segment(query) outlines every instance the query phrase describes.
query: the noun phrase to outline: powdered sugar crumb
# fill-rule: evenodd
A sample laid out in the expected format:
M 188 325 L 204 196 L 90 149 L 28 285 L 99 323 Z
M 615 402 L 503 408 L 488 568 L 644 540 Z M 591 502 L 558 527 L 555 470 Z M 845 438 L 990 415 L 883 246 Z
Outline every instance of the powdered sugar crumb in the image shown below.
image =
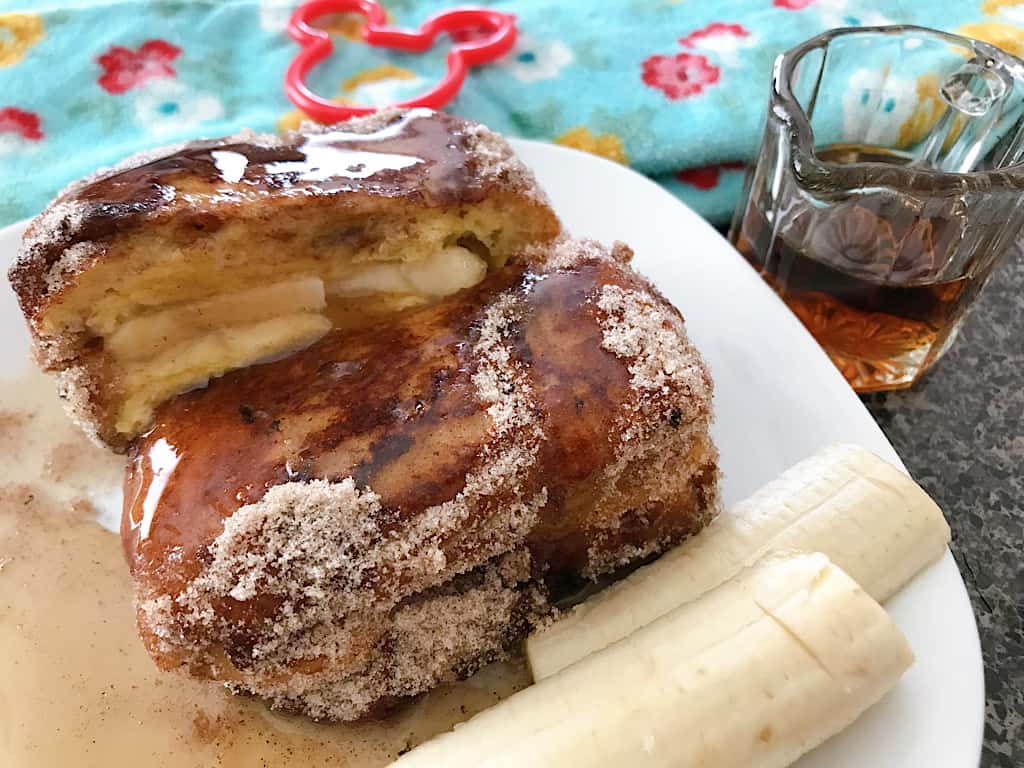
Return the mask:
M 708 436 L 712 401 L 711 382 L 701 357 L 688 339 L 681 316 L 655 293 L 606 284 L 595 302 L 602 315 L 602 347 L 628 362 L 635 399 L 631 409 L 619 422 L 620 436 L 615 459 L 603 472 L 605 482 L 597 506 L 617 507 L 621 480 L 628 475 L 633 483 L 643 486 L 652 503 L 678 492 L 693 475 L 716 461 L 717 453 Z M 667 541 L 652 540 L 637 548 L 634 544 L 614 545 L 619 517 L 596 535 L 588 549 L 588 562 L 583 574 L 592 578 L 665 547 Z M 718 513 L 717 476 L 706 483 L 709 500 L 703 512 L 709 519 Z
M 298 584 L 302 596 L 311 600 L 315 607 L 327 598 L 324 585 L 340 581 L 347 584 L 360 584 L 364 570 L 372 565 L 363 555 L 379 531 L 373 516 L 380 508 L 379 498 L 371 491 L 360 492 L 350 477 L 339 483 L 316 480 L 303 483 L 293 482 L 271 487 L 260 501 L 242 507 L 225 521 L 224 529 L 210 548 L 213 561 L 182 599 L 187 603 L 189 593 L 207 590 L 214 594 L 226 594 L 238 601 L 250 600 L 259 594 L 288 594 Z M 250 545 L 257 539 L 262 546 L 255 550 Z
M 604 314 L 602 346 L 620 357 L 630 359 L 631 385 L 639 392 L 665 392 L 669 383 L 681 388 L 695 396 L 705 395 L 706 385 L 702 367 L 687 339 L 682 319 L 678 314 L 654 303 L 651 295 L 609 284 L 603 287 L 597 304 Z
M 285 679 L 262 680 L 256 691 L 269 698 L 274 706 L 286 709 L 298 709 L 317 719 L 353 719 L 363 715 L 383 699 L 404 698 L 472 673 L 484 665 L 506 657 L 509 645 L 532 621 L 535 607 L 546 605 L 541 595 L 530 585 L 530 559 L 526 550 L 517 550 L 445 585 L 412 597 L 378 620 L 380 635 L 374 655 L 356 671 L 330 668 L 320 675 L 293 674 Z
M 552 243 L 531 246 L 524 251 L 523 258 L 529 262 L 547 271 L 555 271 L 572 269 L 587 261 L 610 261 L 622 264 L 629 264 L 633 256 L 633 251 L 628 245 L 620 241 L 615 241 L 610 248 L 602 243 L 592 239 L 575 239 L 563 237 Z
M 505 342 L 513 325 L 520 320 L 516 296 L 510 291 L 496 298 L 487 308 L 474 354 L 478 361 L 478 368 L 473 377 L 478 399 L 488 406 L 487 410 L 495 426 L 495 433 L 498 439 L 516 427 L 531 428 L 534 438 L 538 440 L 544 436 L 531 414 L 532 390 L 521 363 L 513 359 L 511 350 Z
M 72 245 L 64 250 L 60 257 L 47 271 L 45 279 L 48 291 L 52 293 L 57 292 L 66 284 L 68 277 L 81 271 L 102 249 L 97 244 L 90 242 L 80 242 Z
M 351 477 L 337 484 L 322 480 L 286 483 L 271 488 L 260 501 L 243 506 L 225 521 L 224 529 L 209 548 L 211 563 L 174 601 L 173 607 L 159 601 L 149 606 L 143 600 L 143 610 L 152 620 L 150 626 L 167 637 L 173 625 L 178 635 L 175 645 L 190 645 L 186 638 L 201 635 L 227 644 L 232 628 L 218 617 L 214 608 L 227 598 L 243 603 L 255 598 L 280 600 L 280 609 L 272 627 L 266 627 L 249 650 L 253 660 L 261 660 L 275 667 L 299 660 L 347 653 L 352 633 L 321 631 L 338 617 L 364 608 L 373 595 L 363 588 L 367 571 L 380 564 L 380 549 L 374 545 L 381 535 L 375 516 L 381 505 L 375 493 L 356 489 Z
M 472 377 L 478 400 L 485 405 L 492 422 L 492 429 L 476 460 L 476 466 L 467 474 L 464 486 L 455 498 L 425 510 L 415 528 L 404 539 L 414 545 L 422 545 L 429 537 L 457 532 L 473 512 L 490 514 L 487 530 L 480 530 L 477 557 L 489 558 L 520 544 L 536 523 L 539 511 L 548 501 L 545 487 L 530 492 L 529 485 L 544 434 L 536 417 L 532 389 L 522 364 L 513 358 L 507 342 L 519 317 L 518 300 L 510 291 L 498 297 L 487 307 L 472 354 L 478 366 Z
M 18 260 L 22 261 L 29 258 L 37 250 L 61 245 L 70 242 L 81 227 L 88 209 L 86 204 L 75 200 L 61 201 L 58 197 L 58 202 L 54 203 L 35 219 L 22 240 Z
M 528 196 L 542 204 L 548 205 L 549 201 L 546 194 L 538 184 L 532 172 L 528 169 L 514 152 L 504 137 L 480 124 L 468 123 L 463 130 L 470 139 L 471 155 L 477 171 L 482 177 L 492 179 L 505 184 L 517 192 Z
M 532 387 L 522 363 L 514 359 L 508 341 L 520 316 L 519 301 L 513 292 L 505 292 L 488 306 L 474 351 L 479 366 L 472 379 L 477 389 L 477 398 L 486 405 L 493 424 L 493 435 L 482 452 L 480 468 L 468 476 L 463 495 L 487 496 L 503 488 L 511 494 L 512 502 L 507 504 L 503 514 L 509 518 L 505 527 L 522 537 L 535 524 L 538 511 L 546 503 L 547 495 L 543 488 L 531 499 L 524 498 L 527 478 L 534 468 L 544 434 L 537 417 Z

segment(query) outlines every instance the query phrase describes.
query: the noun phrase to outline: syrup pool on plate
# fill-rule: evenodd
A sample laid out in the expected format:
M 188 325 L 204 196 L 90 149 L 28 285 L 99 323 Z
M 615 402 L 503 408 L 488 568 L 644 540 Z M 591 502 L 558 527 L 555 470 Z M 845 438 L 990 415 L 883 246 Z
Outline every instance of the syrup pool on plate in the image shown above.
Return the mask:
M 49 380 L 32 369 L 14 379 L 0 379 L 0 681 L 0 748 L 5 768 L 100 767 L 119 765 L 130 756 L 132 768 L 216 766 L 246 768 L 258 765 L 348 768 L 384 766 L 403 751 L 471 716 L 528 683 L 522 663 L 494 664 L 466 682 L 439 689 L 401 709 L 385 722 L 319 725 L 307 719 L 273 713 L 258 699 L 231 695 L 218 684 L 157 670 L 136 635 L 131 583 L 116 530 L 120 513 L 123 458 L 92 445 L 66 418 Z

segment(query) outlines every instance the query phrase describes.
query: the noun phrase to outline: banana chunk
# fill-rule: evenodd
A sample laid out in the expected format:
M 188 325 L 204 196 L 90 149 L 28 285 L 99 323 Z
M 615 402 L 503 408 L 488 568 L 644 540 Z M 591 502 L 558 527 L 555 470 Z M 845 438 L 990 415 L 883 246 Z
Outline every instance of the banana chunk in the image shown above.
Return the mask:
M 879 602 L 888 599 L 922 569 L 943 555 L 950 538 L 950 529 L 936 503 L 908 476 L 862 447 L 836 444 L 801 462 L 716 519 L 709 527 L 662 557 L 581 604 L 552 625 L 529 636 L 525 647 L 534 680 L 541 680 L 628 635 L 678 607 L 698 598 L 771 551 L 823 552 Z
M 129 320 L 108 335 L 104 345 L 117 359 L 128 362 L 152 359 L 168 348 L 186 341 L 192 342 L 225 327 L 249 325 L 293 314 L 322 313 L 326 306 L 323 282 L 318 277 L 301 277 L 169 308 Z
M 485 277 L 487 270 L 486 262 L 468 250 L 458 246 L 449 246 L 421 259 L 408 261 L 374 262 L 347 268 L 345 275 L 327 283 L 327 293 L 333 297 L 356 297 L 382 294 L 415 296 L 425 300 L 435 300 L 476 284 Z
M 209 378 L 308 346 L 324 335 L 330 328 L 330 321 L 317 313 L 297 313 L 245 325 L 227 326 L 209 332 L 196 339 L 170 347 L 151 360 L 126 366 L 123 378 L 126 394 L 116 428 L 125 432 L 132 431 L 151 421 L 155 407 L 166 399 L 196 386 L 205 386 Z
M 825 556 L 820 553 L 770 557 L 689 604 L 675 609 L 626 638 L 490 708 L 456 729 L 420 746 L 393 763 L 396 768 L 442 767 L 449 768 L 560 768 L 571 765 L 583 768 L 684 768 L 706 766 L 721 768 L 782 768 L 850 724 L 896 683 L 914 658 L 903 636 L 881 606 Z

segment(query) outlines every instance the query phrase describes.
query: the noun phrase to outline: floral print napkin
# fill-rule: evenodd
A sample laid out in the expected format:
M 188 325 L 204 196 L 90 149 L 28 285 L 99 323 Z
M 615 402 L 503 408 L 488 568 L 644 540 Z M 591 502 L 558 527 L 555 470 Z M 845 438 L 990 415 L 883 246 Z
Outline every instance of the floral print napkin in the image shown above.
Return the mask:
M 1015 54 L 1024 54 L 1024 0 L 623 0 L 613 3 L 578 0 L 475 0 L 517 16 L 520 33 L 516 48 L 499 62 L 472 72 L 450 110 L 482 121 L 507 134 L 557 142 L 627 164 L 656 179 L 717 225 L 726 222 L 736 202 L 744 166 L 754 158 L 762 131 L 772 63 L 777 54 L 808 37 L 835 26 L 911 23 L 934 26 L 994 42 Z M 284 98 L 283 72 L 297 49 L 284 32 L 293 0 L 79 0 L 23 2 L 0 0 L 0 226 L 33 215 L 67 182 L 140 149 L 188 138 L 225 134 L 245 127 L 272 131 L 294 127 L 304 119 Z M 313 73 L 310 83 L 322 93 L 345 103 L 385 104 L 420 92 L 443 72 L 447 39 L 422 56 L 370 48 L 360 43 L 361 16 L 340 13 L 322 20 L 337 44 L 335 55 Z M 451 4 L 422 0 L 382 0 L 393 23 L 410 27 Z M 893 113 L 909 122 L 918 118 L 911 102 L 894 105 Z M 871 63 L 866 61 L 859 82 L 871 81 Z M 912 82 L 907 99 L 916 99 Z

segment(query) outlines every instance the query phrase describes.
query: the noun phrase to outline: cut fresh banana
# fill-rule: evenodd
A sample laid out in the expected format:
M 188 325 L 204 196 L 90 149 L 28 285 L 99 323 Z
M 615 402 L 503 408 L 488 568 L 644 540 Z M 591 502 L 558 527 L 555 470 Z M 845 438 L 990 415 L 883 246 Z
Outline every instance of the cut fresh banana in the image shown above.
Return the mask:
M 911 478 L 864 448 L 836 444 L 803 461 L 718 518 L 708 528 L 652 563 L 579 605 L 560 620 L 527 638 L 526 650 L 534 680 L 540 680 L 621 639 L 677 607 L 697 599 L 767 553 L 782 551 L 823 552 L 855 579 L 876 600 L 885 601 L 923 568 L 943 555 L 951 534 L 938 506 Z
M 194 342 L 227 326 L 235 327 L 252 325 L 288 315 L 320 314 L 326 306 L 323 282 L 317 277 L 302 277 L 165 309 L 127 321 L 105 339 L 105 346 L 117 359 L 129 362 L 148 360 L 166 351 L 167 347 L 186 342 Z
M 406 262 L 372 262 L 355 266 L 347 266 L 345 274 L 327 284 L 327 294 L 332 297 L 359 297 L 377 294 L 412 295 L 432 299 L 440 298 L 476 284 L 485 277 L 487 270 L 486 262 L 468 250 L 458 246 L 448 246 L 425 258 Z
M 914 658 L 904 638 L 883 609 L 848 576 L 822 554 L 773 556 L 687 605 L 675 609 L 621 641 L 492 707 L 454 730 L 416 748 L 392 764 L 397 768 L 469 768 L 605 768 L 686 768 L 702 766 L 721 768 L 782 768 L 850 724 L 895 684 Z
M 150 421 L 156 405 L 174 395 L 193 387 L 204 385 L 210 377 L 307 346 L 323 336 L 331 327 L 330 321 L 319 313 L 301 312 L 272 318 L 255 323 L 232 326 L 228 325 L 208 332 L 198 338 L 165 348 L 152 360 L 125 366 L 123 382 L 125 400 L 116 423 L 116 428 L 124 433 L 133 432 Z

